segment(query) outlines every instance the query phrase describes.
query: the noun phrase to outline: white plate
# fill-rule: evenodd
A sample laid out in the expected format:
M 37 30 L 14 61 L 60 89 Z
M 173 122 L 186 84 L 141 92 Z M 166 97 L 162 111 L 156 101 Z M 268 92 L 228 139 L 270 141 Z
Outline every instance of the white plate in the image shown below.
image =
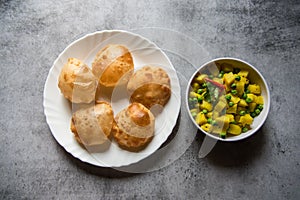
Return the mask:
M 108 167 L 117 167 L 129 165 L 137 162 L 145 158 L 155 152 L 167 139 L 176 123 L 180 109 L 181 102 L 179 81 L 175 70 L 167 56 L 152 42 L 136 34 L 124 31 L 114 30 L 109 31 L 102 31 L 89 34 L 73 42 L 58 56 L 49 72 L 45 85 L 44 92 L 44 111 L 46 118 L 48 124 L 54 137 L 60 145 L 64 147 L 66 151 L 70 153 L 75 157 L 83 161 L 97 166 Z M 114 141 L 107 151 L 99 153 L 90 153 L 80 146 L 76 141 L 70 129 L 71 109 L 71 105 L 62 95 L 58 87 L 58 77 L 61 69 L 69 57 L 74 57 L 83 60 L 86 64 L 90 66 L 97 52 L 104 46 L 111 43 L 118 44 L 122 44 L 128 47 L 132 54 L 135 66 L 135 70 L 145 65 L 150 64 L 158 65 L 167 71 L 171 80 L 172 96 L 162 112 L 156 117 L 155 126 L 155 136 L 150 144 L 143 150 L 137 153 L 129 152 L 120 148 Z M 113 109 L 115 114 L 129 105 L 128 99 L 124 98 L 112 104 Z

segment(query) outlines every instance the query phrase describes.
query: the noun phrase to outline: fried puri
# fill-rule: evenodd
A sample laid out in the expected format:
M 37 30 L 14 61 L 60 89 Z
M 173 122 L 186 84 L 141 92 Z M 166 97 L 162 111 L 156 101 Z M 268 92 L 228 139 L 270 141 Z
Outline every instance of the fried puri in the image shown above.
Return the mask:
M 71 121 L 71 130 L 74 134 L 76 140 L 80 144 L 86 148 L 104 144 L 106 142 L 111 138 L 111 136 L 114 120 L 114 114 L 112 108 L 108 102 L 97 101 L 96 104 L 87 108 L 80 109 L 74 113 L 73 113 Z
M 136 152 L 141 150 L 145 148 L 151 141 L 154 136 L 155 119 L 152 113 L 146 107 L 139 103 L 132 103 L 126 108 L 121 111 L 116 115 L 115 120 L 113 136 L 115 140 L 121 148 L 129 151 Z
M 170 79 L 166 71 L 159 67 L 153 66 L 145 66 L 135 72 L 129 80 L 127 87 L 128 92 L 130 96 L 130 102 L 136 102 L 141 103 L 149 109 L 153 106 L 157 104 L 164 106 L 169 100 L 171 93 Z
M 97 54 L 92 64 L 92 71 L 98 79 L 100 84 L 106 87 L 114 87 L 118 84 L 122 85 L 127 83 L 129 78 L 133 73 L 134 65 L 132 56 L 129 50 L 124 46 L 116 44 L 109 44 L 100 50 Z
M 67 63 L 63 67 L 60 73 L 58 82 L 58 86 L 65 98 L 69 100 L 74 103 L 89 103 L 94 101 L 97 85 L 97 80 L 88 66 L 78 59 L 74 58 L 69 58 Z

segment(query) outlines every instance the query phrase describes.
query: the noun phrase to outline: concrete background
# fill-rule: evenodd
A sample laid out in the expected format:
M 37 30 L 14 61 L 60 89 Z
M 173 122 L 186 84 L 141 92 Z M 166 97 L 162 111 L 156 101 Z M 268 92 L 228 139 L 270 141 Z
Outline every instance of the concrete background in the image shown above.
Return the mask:
M 171 0 L 163 1 L 144 1 L 140 0 L 124 1 L 78 1 L 0 0 L 0 58 L 1 62 L 0 107 L 0 199 L 186 199 L 300 199 L 300 153 L 299 98 L 300 12 L 300 2 L 296 0 L 279 1 L 243 0 L 218 1 L 214 0 L 190 1 Z M 187 35 L 203 46 L 211 58 L 230 56 L 244 59 L 258 68 L 265 77 L 270 87 L 272 104 L 269 116 L 265 124 L 256 135 L 243 141 L 232 144 L 220 142 L 206 158 L 198 159 L 197 154 L 203 140 L 203 136 L 200 132 L 186 153 L 169 166 L 154 172 L 142 174 L 129 174 L 106 168 L 95 167 L 81 162 L 70 155 L 55 141 L 45 120 L 42 106 L 44 85 L 49 70 L 57 56 L 68 44 L 86 34 L 97 30 L 112 29 L 131 30 L 145 27 L 158 27 L 173 30 Z M 186 61 L 168 53 L 176 69 L 181 73 L 185 72 Z M 187 76 L 192 72 L 188 71 Z

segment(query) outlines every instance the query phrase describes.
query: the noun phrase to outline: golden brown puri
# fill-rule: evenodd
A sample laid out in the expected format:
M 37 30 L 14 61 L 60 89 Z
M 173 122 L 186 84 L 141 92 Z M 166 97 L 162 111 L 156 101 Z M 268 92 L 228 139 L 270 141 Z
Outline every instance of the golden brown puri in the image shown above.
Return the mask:
M 134 65 L 132 56 L 128 49 L 124 46 L 116 44 L 109 44 L 100 50 L 97 54 L 92 64 L 92 71 L 98 79 L 100 84 L 106 87 L 114 87 L 118 84 L 122 85 L 127 83 L 129 78 L 133 73 Z
M 67 63 L 63 67 L 60 73 L 58 81 L 58 86 L 65 98 L 69 100 L 74 103 L 89 103 L 95 100 L 95 95 L 97 87 L 97 79 L 87 65 L 78 59 L 74 58 L 69 58 Z
M 129 106 L 118 113 L 115 118 L 116 123 L 114 125 L 113 137 L 120 147 L 124 149 L 129 151 L 136 152 L 141 150 L 145 148 L 151 141 L 154 136 L 155 119 L 152 113 L 146 107 L 141 104 L 137 103 L 133 103 L 129 105 Z
M 97 101 L 95 105 L 85 108 L 78 110 L 72 115 L 71 124 L 71 130 L 74 134 L 76 141 L 86 148 L 93 146 L 99 145 L 103 144 L 109 140 L 111 135 L 114 121 L 114 116 L 112 108 L 110 104 L 106 102 Z
M 153 106 L 157 104 L 164 106 L 168 102 L 171 95 L 171 90 L 170 79 L 166 71 L 159 67 L 153 66 L 144 66 L 144 67 L 136 71 L 129 80 L 127 87 L 128 92 L 130 96 L 130 102 L 136 102 L 141 103 L 149 109 Z

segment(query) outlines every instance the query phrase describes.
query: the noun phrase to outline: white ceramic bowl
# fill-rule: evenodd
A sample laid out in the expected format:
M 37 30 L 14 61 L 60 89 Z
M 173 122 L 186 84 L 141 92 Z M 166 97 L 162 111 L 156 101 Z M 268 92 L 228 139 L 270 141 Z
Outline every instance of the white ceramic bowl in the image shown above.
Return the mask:
M 255 67 L 248 63 L 242 60 L 235 58 L 227 57 L 222 58 L 218 58 L 208 62 L 201 66 L 193 75 L 190 79 L 186 91 L 186 104 L 188 111 L 190 110 L 188 103 L 189 94 L 191 87 L 192 81 L 199 71 L 201 73 L 208 70 L 211 71 L 218 70 L 216 62 L 219 64 L 226 63 L 233 65 L 233 67 L 237 67 L 241 69 L 249 70 L 248 80 L 249 79 L 251 83 L 255 83 L 259 85 L 261 89 L 261 94 L 264 99 L 264 107 L 260 114 L 256 117 L 255 117 L 251 126 L 250 125 L 251 129 L 246 132 L 236 136 L 230 136 L 225 138 L 221 138 L 220 136 L 215 134 L 209 133 L 200 128 L 200 127 L 195 121 L 190 112 L 189 115 L 194 125 L 208 136 L 214 139 L 224 141 L 236 141 L 244 139 L 254 134 L 264 123 L 268 115 L 270 107 L 270 95 L 268 86 L 266 81 L 262 75 Z

